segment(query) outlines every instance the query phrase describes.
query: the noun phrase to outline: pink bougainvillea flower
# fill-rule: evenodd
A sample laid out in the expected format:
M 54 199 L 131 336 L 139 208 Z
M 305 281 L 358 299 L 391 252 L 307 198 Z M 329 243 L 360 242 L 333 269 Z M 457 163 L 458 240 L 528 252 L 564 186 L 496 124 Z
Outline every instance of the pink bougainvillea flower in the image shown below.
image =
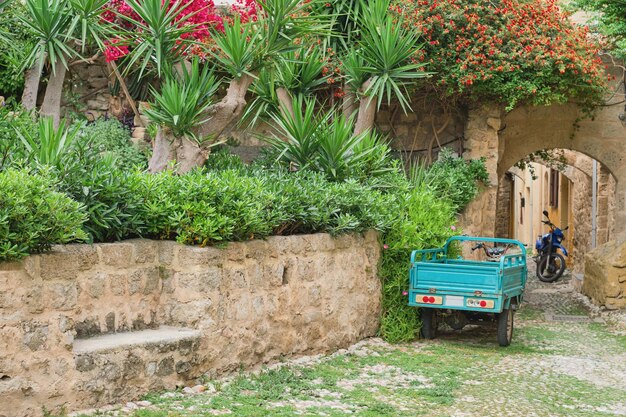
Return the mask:
M 117 45 L 122 40 L 118 39 L 112 39 L 114 40 L 104 42 L 105 46 L 104 55 L 107 62 L 111 62 L 116 61 L 125 56 L 129 53 L 129 48 L 125 45 Z
M 383 249 L 387 249 L 390 247 L 386 244 L 384 244 L 383 247 Z
M 404 296 L 408 295 L 408 292 L 407 291 L 403 291 L 402 295 Z

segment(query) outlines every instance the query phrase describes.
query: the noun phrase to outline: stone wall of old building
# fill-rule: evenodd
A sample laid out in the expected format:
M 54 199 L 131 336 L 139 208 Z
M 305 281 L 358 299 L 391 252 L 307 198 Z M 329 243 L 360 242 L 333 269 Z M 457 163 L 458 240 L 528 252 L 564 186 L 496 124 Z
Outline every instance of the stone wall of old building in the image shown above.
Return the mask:
M 464 232 L 471 236 L 480 236 L 493 237 L 496 229 L 496 213 L 499 177 L 497 171 L 500 146 L 498 132 L 502 125 L 502 111 L 497 105 L 477 107 L 470 110 L 465 131 L 464 151 L 463 157 L 467 159 L 479 159 L 484 156 L 486 169 L 489 175 L 488 184 L 483 186 L 478 195 L 464 210 L 460 216 L 459 222 L 463 226 Z M 464 255 L 468 257 L 472 256 L 471 252 L 464 250 Z
M 325 352 L 346 346 L 376 333 L 379 321 L 381 288 L 377 273 L 379 247 L 376 232 L 363 235 L 347 235 L 335 238 L 325 234 L 279 237 L 243 243 L 232 243 L 223 248 L 188 247 L 173 242 L 138 240 L 109 244 L 59 246 L 49 254 L 30 256 L 21 262 L 0 264 L 0 417 L 41 416 L 43 406 L 57 413 L 133 399 L 149 390 L 172 389 L 207 373 L 213 376 L 275 360 L 282 356 Z
M 495 237 L 504 238 L 513 238 L 510 234 L 511 219 L 512 213 L 512 203 L 513 181 L 512 174 L 508 173 L 499 181 L 497 199 Z
M 565 234 L 567 239 L 565 243 L 566 247 L 571 250 L 571 257 L 573 261 L 573 272 L 581 275 L 584 271 L 584 255 L 591 250 L 591 214 L 592 186 L 591 177 L 584 172 L 575 168 L 572 172 L 573 179 L 572 196 L 572 207 L 573 225 L 572 230 Z
M 585 257 L 585 276 L 582 287 L 583 293 L 589 296 L 594 303 L 604 306 L 609 309 L 626 309 L 626 243 L 618 243 L 615 241 L 611 241 L 587 253 Z

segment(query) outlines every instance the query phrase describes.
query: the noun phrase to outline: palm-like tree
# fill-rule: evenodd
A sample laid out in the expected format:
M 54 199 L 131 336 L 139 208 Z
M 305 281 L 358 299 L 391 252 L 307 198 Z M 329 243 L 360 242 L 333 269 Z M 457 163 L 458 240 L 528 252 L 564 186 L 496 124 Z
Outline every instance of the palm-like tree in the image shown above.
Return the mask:
M 27 17 L 23 19 L 24 24 L 30 29 L 37 38 L 37 42 L 25 61 L 24 66 L 26 70 L 26 82 L 22 99 L 22 104 L 27 110 L 35 109 L 40 79 L 44 65 L 51 69 L 50 78 L 47 85 L 41 110 L 42 115 L 52 116 L 55 127 L 59 125 L 63 83 L 72 58 L 83 59 L 77 48 L 84 52 L 87 45 L 94 41 L 101 45 L 102 26 L 98 23 L 99 15 L 107 0 L 26 0 Z M 74 36 L 77 31 L 80 36 Z

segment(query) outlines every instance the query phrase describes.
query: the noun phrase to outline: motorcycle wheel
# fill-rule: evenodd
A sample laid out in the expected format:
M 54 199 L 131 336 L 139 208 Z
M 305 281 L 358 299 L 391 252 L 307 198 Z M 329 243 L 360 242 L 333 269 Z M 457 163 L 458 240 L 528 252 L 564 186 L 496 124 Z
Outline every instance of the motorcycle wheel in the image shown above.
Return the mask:
M 541 258 L 537 264 L 537 275 L 539 279 L 543 282 L 554 282 L 560 278 L 564 272 L 566 267 L 565 262 L 563 256 L 557 253 L 553 253 Z

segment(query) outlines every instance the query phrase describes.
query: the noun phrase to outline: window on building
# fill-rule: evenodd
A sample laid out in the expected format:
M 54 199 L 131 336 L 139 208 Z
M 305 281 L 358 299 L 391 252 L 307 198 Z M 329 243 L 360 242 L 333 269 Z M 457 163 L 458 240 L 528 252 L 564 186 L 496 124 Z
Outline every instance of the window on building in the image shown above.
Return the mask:
M 550 186 L 549 203 L 550 207 L 556 208 L 558 207 L 559 187 L 559 171 L 552 169 L 550 171 L 550 183 L 549 188 Z

